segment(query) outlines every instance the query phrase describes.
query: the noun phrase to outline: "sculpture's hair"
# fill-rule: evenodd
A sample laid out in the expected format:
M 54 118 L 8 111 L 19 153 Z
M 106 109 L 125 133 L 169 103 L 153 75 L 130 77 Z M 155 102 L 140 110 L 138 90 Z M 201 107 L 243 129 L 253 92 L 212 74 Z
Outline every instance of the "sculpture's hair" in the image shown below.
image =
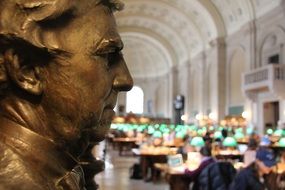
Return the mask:
M 77 14 L 82 6 L 87 5 L 92 6 L 101 3 L 109 7 L 113 11 L 122 9 L 123 5 L 120 1 L 116 0 L 0 0 L 0 33 L 1 35 L 0 42 L 3 37 L 7 40 L 15 38 L 20 38 L 40 48 L 46 48 L 51 50 L 55 50 L 59 48 L 53 40 L 57 39 L 53 36 L 57 34 L 52 31 L 52 27 L 63 27 L 71 18 Z
M 2 65 L 4 64 L 3 53 L 11 48 L 18 53 L 24 52 L 24 57 L 34 56 L 38 53 L 44 53 L 37 56 L 46 58 L 47 55 L 57 55 L 61 53 L 68 53 L 63 51 L 61 44 L 59 44 L 56 31 L 64 27 L 76 16 L 84 13 L 83 11 L 89 8 L 98 4 L 102 4 L 110 8 L 111 11 L 121 10 L 123 8 L 123 4 L 118 0 L 0 0 L 0 79 L 0 95 L 3 84 L 6 83 L 6 78 L 2 77 L 5 67 Z

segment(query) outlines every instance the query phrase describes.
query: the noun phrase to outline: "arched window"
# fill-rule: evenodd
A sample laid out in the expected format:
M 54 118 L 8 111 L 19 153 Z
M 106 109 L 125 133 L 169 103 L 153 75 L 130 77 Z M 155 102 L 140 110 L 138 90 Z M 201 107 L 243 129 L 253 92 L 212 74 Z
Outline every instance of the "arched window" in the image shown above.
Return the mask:
M 141 114 L 143 113 L 143 109 L 144 95 L 143 91 L 140 87 L 136 86 L 134 86 L 131 91 L 127 92 L 127 97 L 126 109 L 127 113 L 132 112 L 132 113 Z

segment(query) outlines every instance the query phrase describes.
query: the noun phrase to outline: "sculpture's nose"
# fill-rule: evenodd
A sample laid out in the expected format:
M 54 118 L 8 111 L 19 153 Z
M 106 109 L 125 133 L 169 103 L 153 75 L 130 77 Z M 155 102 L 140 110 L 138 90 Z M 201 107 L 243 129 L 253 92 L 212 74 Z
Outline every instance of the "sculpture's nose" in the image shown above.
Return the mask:
M 114 88 L 118 91 L 129 91 L 133 86 L 133 80 L 125 62 L 126 61 L 122 58 L 118 67 L 116 71 L 116 75 L 114 79 L 113 84 Z

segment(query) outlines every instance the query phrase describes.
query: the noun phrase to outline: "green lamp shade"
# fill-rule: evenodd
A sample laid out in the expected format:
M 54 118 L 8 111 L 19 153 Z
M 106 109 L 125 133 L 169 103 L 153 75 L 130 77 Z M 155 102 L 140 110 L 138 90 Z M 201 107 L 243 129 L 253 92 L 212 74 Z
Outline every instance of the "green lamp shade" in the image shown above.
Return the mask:
M 197 132 L 198 135 L 203 135 L 204 132 L 203 129 L 198 129 Z
M 138 126 L 137 129 L 138 132 L 143 132 L 144 128 L 143 126 Z
M 184 127 L 183 125 L 177 125 L 175 129 L 176 132 L 177 130 L 177 132 L 182 130 Z
M 190 131 L 195 131 L 199 128 L 195 125 L 192 125 L 189 127 Z
M 214 138 L 217 139 L 222 139 L 223 137 L 221 131 L 216 131 L 214 134 Z
M 177 125 L 176 127 L 180 129 L 182 129 L 186 127 L 183 125 Z
M 235 132 L 237 133 L 233 136 L 237 139 L 241 139 L 244 138 L 244 134 L 241 132 Z
M 129 125 L 125 125 L 123 128 L 124 133 L 125 132 L 129 131 Z
M 162 131 L 163 135 L 169 135 L 171 133 L 168 131 L 163 131 L 163 133 Z
M 169 134 L 170 133 L 170 129 L 166 128 L 165 129 L 164 128 L 162 132 L 165 134 Z
M 285 138 L 281 138 L 278 143 L 279 146 L 284 147 L 285 147 Z
M 122 131 L 124 127 L 124 125 L 120 124 L 117 126 L 117 130 L 118 130 Z
M 237 144 L 236 140 L 232 137 L 226 137 L 224 141 L 223 142 L 223 146 L 229 147 L 233 147 L 237 146 Z
M 272 135 L 273 133 L 273 129 L 269 128 L 269 130 L 268 128 L 266 132 L 268 135 Z
M 157 138 L 161 138 L 162 137 L 162 133 L 160 131 L 156 131 L 153 133 L 153 137 Z
M 154 128 L 149 126 L 148 129 L 148 134 L 152 134 L 156 131 L 155 130 Z
M 283 130 L 281 129 L 279 129 L 275 131 L 274 134 L 276 136 L 283 136 L 284 134 Z
M 191 140 L 190 145 L 197 147 L 202 147 L 206 144 L 205 143 L 202 137 L 195 137 Z
M 243 131 L 243 129 L 242 128 L 238 128 L 234 131 L 237 133 L 242 133 Z
M 155 129 L 157 129 L 161 126 L 158 124 L 156 124 L 154 125 Z
M 254 129 L 251 127 L 249 128 L 247 128 L 246 131 L 247 135 L 250 135 L 254 133 Z
M 159 130 L 163 132 L 164 130 L 164 129 L 168 128 L 164 126 L 160 126 L 159 129 Z
M 178 132 L 177 132 L 175 136 L 177 137 L 175 138 L 184 138 L 185 134 L 186 135 L 184 131 L 180 131 Z

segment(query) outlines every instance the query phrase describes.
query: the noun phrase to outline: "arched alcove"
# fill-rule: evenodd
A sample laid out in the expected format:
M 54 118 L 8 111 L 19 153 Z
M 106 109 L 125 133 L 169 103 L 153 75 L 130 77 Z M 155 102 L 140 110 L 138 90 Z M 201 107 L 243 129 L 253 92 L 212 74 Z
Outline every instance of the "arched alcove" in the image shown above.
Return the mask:
M 207 68 L 206 89 L 207 97 L 206 102 L 207 100 L 206 105 L 206 110 L 207 108 L 206 113 L 209 114 L 212 110 L 212 105 L 213 99 L 212 99 L 214 94 L 213 91 L 214 91 L 214 87 L 212 86 L 214 86 L 213 82 L 215 81 L 215 75 L 213 71 L 213 66 L 210 62 L 210 64 L 208 64 Z
M 159 84 L 156 90 L 155 99 L 155 111 L 156 116 L 161 117 L 163 117 L 167 115 L 167 102 L 168 104 L 167 97 L 167 85 L 166 81 L 164 81 L 160 84 Z
M 265 34 L 264 35 L 260 48 L 260 66 L 264 66 L 268 64 L 278 64 L 283 62 L 283 60 L 284 48 L 283 48 L 285 41 L 285 35 L 284 28 L 279 27 L 275 27 Z
M 191 79 L 192 83 L 191 87 L 192 101 L 192 111 L 194 114 L 198 112 L 199 112 L 199 101 L 200 97 L 198 96 L 200 96 L 199 89 L 200 91 L 199 85 L 200 87 L 199 75 L 198 70 L 197 68 L 193 70 Z
M 245 103 L 245 98 L 243 95 L 241 87 L 242 87 L 242 73 L 246 71 L 246 56 L 244 51 L 240 48 L 236 49 L 238 50 L 235 50 L 232 56 L 229 67 L 229 114 L 234 114 L 230 112 L 236 112 L 233 110 L 242 110 Z

